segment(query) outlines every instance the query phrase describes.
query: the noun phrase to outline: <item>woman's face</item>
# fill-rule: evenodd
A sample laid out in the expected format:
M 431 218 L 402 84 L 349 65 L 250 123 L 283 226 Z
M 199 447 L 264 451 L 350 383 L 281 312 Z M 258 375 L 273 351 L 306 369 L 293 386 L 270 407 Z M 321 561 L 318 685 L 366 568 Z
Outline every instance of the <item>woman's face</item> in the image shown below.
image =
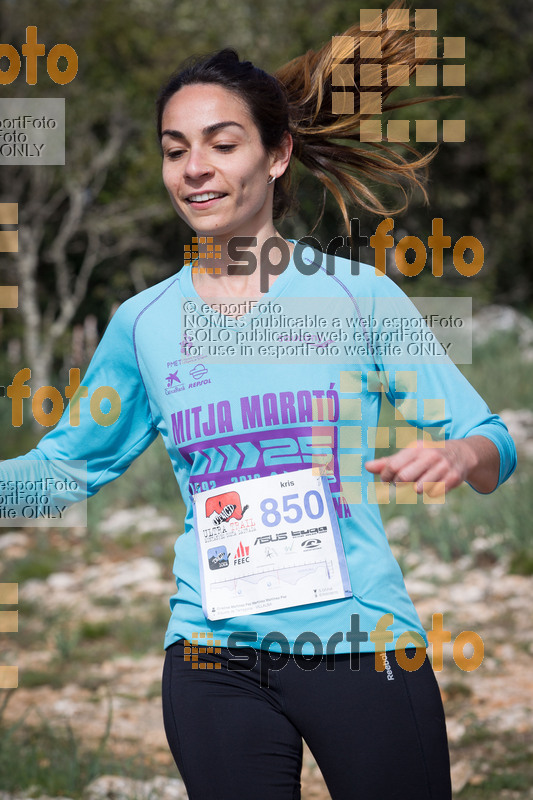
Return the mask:
M 162 119 L 163 180 L 177 214 L 199 234 L 216 236 L 239 235 L 252 235 L 264 225 L 272 222 L 273 187 L 266 184 L 270 174 L 281 175 L 288 161 L 280 161 L 278 156 L 268 154 L 262 144 L 259 132 L 244 102 L 235 94 L 216 84 L 195 84 L 182 87 L 167 101 Z

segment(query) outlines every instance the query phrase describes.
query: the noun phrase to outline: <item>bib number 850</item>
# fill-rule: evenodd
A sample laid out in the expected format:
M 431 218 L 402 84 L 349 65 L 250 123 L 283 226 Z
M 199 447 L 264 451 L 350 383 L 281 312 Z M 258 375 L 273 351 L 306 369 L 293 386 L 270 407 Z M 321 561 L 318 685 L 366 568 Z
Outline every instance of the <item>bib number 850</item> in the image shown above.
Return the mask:
M 303 511 L 301 505 L 297 502 L 290 502 L 299 499 L 297 494 L 291 494 L 282 496 L 283 514 L 278 511 L 278 501 L 274 498 L 266 498 L 259 504 L 262 512 L 262 521 L 265 526 L 272 527 L 279 525 L 282 519 L 289 524 L 297 523 L 303 518 Z M 303 498 L 303 506 L 308 517 L 313 520 L 321 518 L 324 513 L 324 503 L 322 497 L 318 491 L 314 490 L 307 491 Z

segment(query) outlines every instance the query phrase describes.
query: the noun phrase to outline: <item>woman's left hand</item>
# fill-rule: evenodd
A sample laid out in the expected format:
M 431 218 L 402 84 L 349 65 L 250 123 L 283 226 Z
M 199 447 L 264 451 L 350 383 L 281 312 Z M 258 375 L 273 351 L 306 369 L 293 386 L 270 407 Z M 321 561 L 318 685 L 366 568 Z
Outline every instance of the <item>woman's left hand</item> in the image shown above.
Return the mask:
M 380 475 L 383 482 L 414 482 L 417 494 L 424 492 L 424 483 L 430 483 L 428 494 L 434 496 L 447 492 L 467 481 L 478 491 L 485 493 L 493 490 L 497 486 L 499 473 L 499 454 L 495 445 L 484 436 L 474 436 L 464 439 L 446 440 L 443 446 L 433 447 L 424 446 L 424 442 L 418 442 L 390 456 L 367 461 L 365 466 L 368 471 Z

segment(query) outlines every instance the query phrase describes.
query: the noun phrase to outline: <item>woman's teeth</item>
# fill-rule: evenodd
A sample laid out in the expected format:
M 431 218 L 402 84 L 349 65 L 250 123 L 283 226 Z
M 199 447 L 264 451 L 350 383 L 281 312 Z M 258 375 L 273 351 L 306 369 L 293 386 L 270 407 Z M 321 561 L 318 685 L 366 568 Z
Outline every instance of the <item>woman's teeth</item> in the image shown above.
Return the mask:
M 216 198 L 225 196 L 224 193 L 208 192 L 200 194 L 191 196 L 188 198 L 188 202 L 204 202 Z

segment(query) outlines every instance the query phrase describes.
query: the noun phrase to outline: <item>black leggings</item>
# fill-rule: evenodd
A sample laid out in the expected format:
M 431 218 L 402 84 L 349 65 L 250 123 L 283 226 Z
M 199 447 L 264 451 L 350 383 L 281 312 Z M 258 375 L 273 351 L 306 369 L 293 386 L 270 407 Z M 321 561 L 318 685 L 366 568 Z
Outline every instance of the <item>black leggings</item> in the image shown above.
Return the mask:
M 320 656 L 295 659 L 287 654 L 281 663 L 280 654 L 244 647 L 237 651 L 248 659 L 240 663 L 229 649 L 198 655 L 199 668 L 183 656 L 191 651 L 183 638 L 167 649 L 163 675 L 163 713 L 167 739 L 191 800 L 299 800 L 303 736 L 313 754 L 333 800 L 450 800 L 451 794 L 448 749 L 443 708 L 436 680 L 428 658 L 417 671 L 405 671 L 396 662 L 393 652 L 387 653 L 387 670 L 376 671 L 374 653 L 361 655 L 358 671 L 348 654 L 336 655 L 333 666 Z

